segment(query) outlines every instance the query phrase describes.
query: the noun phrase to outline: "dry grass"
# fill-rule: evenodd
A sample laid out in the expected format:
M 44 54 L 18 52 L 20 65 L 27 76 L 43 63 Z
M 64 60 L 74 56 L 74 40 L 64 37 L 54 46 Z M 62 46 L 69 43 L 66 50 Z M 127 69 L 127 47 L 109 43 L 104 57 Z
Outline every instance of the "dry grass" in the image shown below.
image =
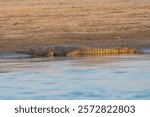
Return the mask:
M 123 46 L 136 47 L 150 47 L 150 4 L 149 0 L 37 0 L 1 0 L 0 3 L 0 51 L 19 50 L 24 50 L 30 47 L 38 44 L 42 45 L 63 44 L 75 44 L 92 46 L 107 47 Z

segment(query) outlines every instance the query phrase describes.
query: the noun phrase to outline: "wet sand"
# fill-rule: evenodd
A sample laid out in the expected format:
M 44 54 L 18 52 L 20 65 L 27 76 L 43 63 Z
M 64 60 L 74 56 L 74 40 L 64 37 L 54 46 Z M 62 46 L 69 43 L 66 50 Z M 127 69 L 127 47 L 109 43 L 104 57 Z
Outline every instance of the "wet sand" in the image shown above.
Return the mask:
M 82 45 L 86 46 L 107 47 L 127 47 L 146 48 L 150 48 L 150 0 L 38 0 L 1 0 L 0 3 L 0 52 L 13 51 L 23 51 L 27 50 L 31 47 L 45 45 Z

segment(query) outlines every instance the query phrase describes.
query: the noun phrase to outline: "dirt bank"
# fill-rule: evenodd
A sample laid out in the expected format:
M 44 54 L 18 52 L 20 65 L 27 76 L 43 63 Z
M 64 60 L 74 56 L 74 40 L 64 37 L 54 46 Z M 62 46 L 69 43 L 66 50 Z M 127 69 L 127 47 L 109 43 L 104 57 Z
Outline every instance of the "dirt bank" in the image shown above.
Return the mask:
M 142 48 L 145 47 L 150 47 L 150 0 L 37 0 L 1 0 L 0 3 L 0 51 L 21 50 L 26 50 L 30 47 L 41 45 L 51 45 L 56 44 L 75 45 L 73 44 L 103 47 L 115 47 L 121 46 Z

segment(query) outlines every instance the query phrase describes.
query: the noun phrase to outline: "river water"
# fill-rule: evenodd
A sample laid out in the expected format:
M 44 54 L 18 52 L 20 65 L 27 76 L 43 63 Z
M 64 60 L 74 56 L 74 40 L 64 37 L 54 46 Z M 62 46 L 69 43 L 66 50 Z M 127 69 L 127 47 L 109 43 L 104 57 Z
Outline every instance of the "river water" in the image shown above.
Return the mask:
M 100 56 L 84 57 L 70 58 L 66 57 L 50 58 L 29 58 L 31 57 L 23 58 L 25 57 L 19 58 L 12 58 L 8 56 L 6 57 L 0 57 L 0 99 L 33 99 L 38 100 L 44 99 L 42 100 L 51 99 L 150 99 L 150 54 L 144 54 L 142 55 L 130 55 L 118 56 Z

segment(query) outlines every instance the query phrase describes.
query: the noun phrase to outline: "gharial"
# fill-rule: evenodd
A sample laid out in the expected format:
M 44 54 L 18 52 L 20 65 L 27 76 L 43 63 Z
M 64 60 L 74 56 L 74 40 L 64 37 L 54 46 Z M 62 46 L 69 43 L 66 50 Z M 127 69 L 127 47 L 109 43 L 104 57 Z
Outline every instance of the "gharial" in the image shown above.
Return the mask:
M 35 48 L 30 48 L 30 54 L 35 57 L 45 56 L 43 57 L 50 56 L 68 56 L 72 57 L 79 56 L 86 56 L 95 55 L 99 56 L 104 55 L 111 55 L 115 54 L 113 55 L 132 54 L 139 54 L 144 53 L 141 50 L 134 48 L 121 47 L 111 48 L 102 48 L 94 47 L 78 46 L 65 46 L 57 45 L 59 46 L 55 45 L 57 46 L 42 46 Z

